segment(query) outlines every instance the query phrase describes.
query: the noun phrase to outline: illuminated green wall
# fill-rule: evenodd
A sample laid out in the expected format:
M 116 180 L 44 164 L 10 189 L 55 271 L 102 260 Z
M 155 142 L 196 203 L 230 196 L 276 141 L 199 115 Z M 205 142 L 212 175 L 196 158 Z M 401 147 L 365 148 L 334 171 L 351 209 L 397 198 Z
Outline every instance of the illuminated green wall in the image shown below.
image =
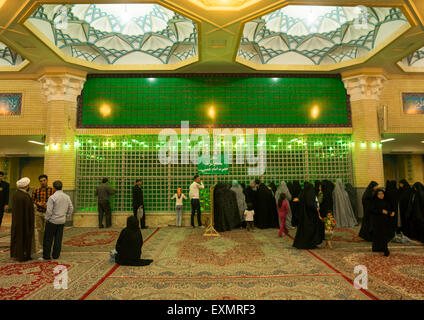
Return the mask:
M 212 104 L 216 110 L 215 124 L 224 127 L 255 127 L 259 126 L 270 127 L 299 126 L 350 126 L 350 114 L 343 82 L 337 77 L 281 77 L 283 78 L 229 76 L 167 77 L 149 78 L 93 75 L 88 77 L 84 87 L 82 98 L 79 108 L 78 125 L 84 127 L 179 127 L 182 120 L 190 120 L 190 126 L 203 126 L 211 123 L 206 111 Z M 105 117 L 98 111 L 104 103 L 111 107 L 111 114 Z M 321 114 L 315 119 L 311 118 L 311 109 L 318 105 Z
M 189 187 L 193 177 L 197 172 L 197 164 L 181 164 L 181 156 L 178 164 L 163 165 L 158 161 L 158 151 L 161 145 L 158 141 L 158 135 L 136 135 L 108 136 L 97 135 L 95 136 L 77 136 L 77 172 L 76 176 L 77 192 L 77 210 L 81 212 L 97 212 L 97 202 L 93 192 L 103 177 L 108 177 L 111 185 L 119 191 L 112 198 L 112 207 L 114 211 L 122 212 L 131 211 L 131 189 L 137 178 L 141 178 L 143 182 L 146 212 L 169 212 L 174 210 L 175 202 L 170 199 L 179 186 L 188 197 Z M 210 187 L 219 182 L 229 182 L 236 180 L 247 185 L 257 177 L 267 183 L 274 182 L 278 185 L 281 181 L 304 180 L 312 181 L 328 179 L 334 181 L 341 179 L 345 182 L 352 182 L 351 135 L 336 134 L 318 135 L 277 135 L 271 134 L 266 136 L 266 169 L 264 174 L 260 176 L 248 176 L 249 163 L 235 164 L 236 154 L 236 138 L 233 138 L 233 164 L 229 165 L 229 175 L 210 176 L 201 176 L 207 189 L 202 201 L 203 210 L 210 210 L 209 193 Z M 185 201 L 184 209 L 187 213 L 190 209 L 189 201 Z M 190 141 L 190 147 L 196 145 L 198 141 Z M 257 149 L 258 137 L 255 136 L 255 149 Z M 178 149 L 180 154 L 182 146 L 180 142 Z M 240 146 L 247 152 L 246 146 Z

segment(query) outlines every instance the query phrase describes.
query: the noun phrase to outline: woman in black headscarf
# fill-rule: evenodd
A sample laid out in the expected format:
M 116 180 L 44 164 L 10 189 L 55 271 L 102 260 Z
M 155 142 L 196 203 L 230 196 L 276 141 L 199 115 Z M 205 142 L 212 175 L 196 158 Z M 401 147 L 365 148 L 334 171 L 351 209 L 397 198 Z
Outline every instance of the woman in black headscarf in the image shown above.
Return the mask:
M 393 229 L 399 234 L 400 232 L 400 228 L 398 228 L 398 223 L 397 225 L 398 219 L 398 206 L 399 202 L 398 197 L 399 196 L 396 181 L 392 180 L 387 180 L 386 182 L 385 197 L 388 202 L 389 202 L 395 213 L 395 217 L 392 220 L 394 224 Z
M 410 237 L 410 221 L 409 217 L 410 217 L 408 209 L 412 194 L 412 189 L 408 182 L 404 179 L 403 179 L 399 181 L 399 193 L 398 197 L 399 203 L 399 211 L 401 223 L 401 229 L 402 233 L 409 237 Z
M 248 185 L 245 189 L 246 203 L 251 203 L 254 209 L 256 209 L 257 205 L 257 188 L 256 184 L 252 181 L 249 186 Z
M 315 192 L 317 196 L 319 196 L 317 195 L 321 192 L 320 191 L 322 192 L 322 185 L 321 181 L 317 180 L 315 180 L 314 185 Z
M 266 228 L 279 228 L 279 219 L 275 199 L 272 192 L 264 183 L 260 183 L 257 193 L 257 205 L 255 208 L 254 222 L 256 227 L 263 229 Z
M 321 204 L 320 205 L 320 213 L 322 218 L 326 217 L 328 212 L 333 212 L 333 192 L 335 188 L 335 184 L 332 182 L 328 180 L 323 180 L 322 185 L 323 199 Z
M 293 246 L 299 249 L 312 249 L 324 241 L 324 225 L 319 216 L 318 206 L 318 202 L 313 185 L 305 182 L 304 189 L 299 197 L 300 209 L 299 222 L 294 241 Z
M 273 193 L 274 198 L 275 196 L 275 194 L 277 190 L 277 187 L 275 183 L 273 182 L 272 181 L 269 185 L 269 187 L 272 191 Z
M 420 241 L 424 243 L 424 186 L 419 181 L 413 185 L 413 191 L 410 203 L 410 213 L 411 217 L 410 220 L 411 238 Z
M 358 219 L 358 206 L 357 195 L 356 191 L 352 185 L 353 184 L 348 183 L 345 185 L 345 189 L 348 194 L 351 205 L 354 212 L 355 218 Z
M 364 215 L 362 219 L 362 223 L 361 228 L 359 234 L 360 237 L 367 241 L 372 241 L 372 225 L 371 220 L 372 212 L 371 214 L 372 206 L 372 201 L 376 190 L 378 186 L 378 183 L 374 181 L 371 181 L 364 193 L 362 197 L 363 213 Z
M 132 215 L 127 218 L 127 227 L 122 230 L 116 244 L 116 248 L 117 253 L 115 259 L 116 263 L 120 265 L 129 266 L 143 266 L 151 264 L 154 260 L 146 259 L 140 259 L 142 251 L 143 239 L 141 231 L 139 228 L 138 218 Z
M 372 201 L 370 210 L 368 211 L 372 214 L 371 218 L 373 230 L 372 239 L 372 252 L 384 252 L 385 257 L 390 255 L 387 244 L 393 238 L 394 234 L 394 226 L 393 221 L 395 213 L 391 205 L 389 200 L 385 197 L 385 193 L 383 189 L 378 189 Z
M 230 189 L 231 185 L 228 183 L 218 183 L 214 189 L 214 226 L 216 230 L 220 232 L 229 231 L 235 228 L 241 224 L 240 214 L 238 209 L 237 198 L 236 193 Z
M 290 205 L 292 212 L 292 226 L 297 226 L 298 224 L 298 218 L 300 214 L 300 209 L 299 196 L 302 190 L 302 188 L 299 181 L 298 180 L 294 180 L 292 184 L 287 185 L 292 196 L 292 201 L 291 199 Z M 290 189 L 290 185 L 291 185 L 292 189 L 291 191 Z

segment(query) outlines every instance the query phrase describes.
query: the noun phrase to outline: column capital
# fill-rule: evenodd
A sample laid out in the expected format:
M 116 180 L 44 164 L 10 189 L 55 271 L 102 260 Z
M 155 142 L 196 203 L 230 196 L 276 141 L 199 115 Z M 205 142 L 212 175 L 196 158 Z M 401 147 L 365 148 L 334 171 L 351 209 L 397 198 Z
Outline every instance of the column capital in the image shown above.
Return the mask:
M 55 101 L 67 101 L 76 103 L 77 97 L 81 94 L 86 78 L 74 75 L 68 74 L 56 74 L 52 75 L 46 74 L 37 79 L 41 84 L 43 92 L 48 102 Z
M 343 82 L 348 94 L 349 93 L 351 102 L 361 100 L 379 100 L 381 91 L 384 83 L 387 79 L 382 75 L 357 75 L 355 76 L 347 77 L 342 79 Z

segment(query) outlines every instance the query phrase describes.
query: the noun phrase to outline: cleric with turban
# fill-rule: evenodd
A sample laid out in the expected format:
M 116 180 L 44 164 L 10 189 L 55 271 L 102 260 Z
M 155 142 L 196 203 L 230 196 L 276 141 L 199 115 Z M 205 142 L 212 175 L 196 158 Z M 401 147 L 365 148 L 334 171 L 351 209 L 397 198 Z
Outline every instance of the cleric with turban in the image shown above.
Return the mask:
M 31 259 L 31 255 L 34 251 L 34 209 L 32 201 L 28 191 L 29 190 L 30 178 L 25 177 L 16 182 L 18 190 L 14 194 L 12 200 L 12 216 L 11 239 L 11 257 L 16 259 L 21 262 L 26 261 Z

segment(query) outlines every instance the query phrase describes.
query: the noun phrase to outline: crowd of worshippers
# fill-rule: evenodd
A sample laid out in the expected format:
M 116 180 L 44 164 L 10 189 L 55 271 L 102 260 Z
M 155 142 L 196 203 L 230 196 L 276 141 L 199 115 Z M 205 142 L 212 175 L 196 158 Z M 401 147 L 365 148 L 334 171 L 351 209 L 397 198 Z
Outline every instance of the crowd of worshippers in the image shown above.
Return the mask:
M 33 255 L 37 252 L 37 243 L 39 251 L 42 255 L 39 260 L 59 259 L 61 253 L 63 233 L 66 221 L 71 215 L 74 209 L 70 197 L 63 190 L 63 183 L 59 180 L 53 182 L 52 187 L 48 186 L 48 176 L 42 173 L 39 177 L 40 187 L 30 190 L 30 178 L 24 177 L 16 182 L 17 190 L 12 197 L 12 217 L 10 251 L 10 256 L 20 262 L 31 260 Z M 142 266 L 151 264 L 153 260 L 147 259 L 141 259 L 141 252 L 143 240 L 137 215 L 133 215 L 127 218 L 127 227 L 122 230 L 116 244 L 113 261 L 121 265 Z M 0 204 L 3 208 L 0 218 L 3 218 L 3 211 L 8 209 L 9 189 L 9 184 L 3 180 L 4 173 L 0 171 Z
M 351 183 L 343 184 L 341 180 L 337 180 L 335 184 L 329 180 L 315 181 L 314 185 L 308 182 L 304 182 L 303 187 L 299 181 L 287 182 L 282 181 L 278 187 L 273 183 L 266 185 L 257 179 L 246 186 L 235 181 L 231 183 L 218 183 L 214 190 L 214 225 L 216 230 L 220 232 L 227 231 L 240 227 L 250 230 L 256 227 L 261 229 L 270 228 L 279 228 L 278 236 L 288 235 L 288 230 L 296 228 L 293 246 L 300 249 L 314 249 L 325 241 L 326 246 L 332 247 L 331 241 L 335 228 L 350 228 L 358 225 L 358 208 L 357 194 Z M 364 215 L 359 235 L 364 240 L 372 242 L 372 251 L 377 252 L 383 252 L 385 256 L 389 256 L 388 243 L 392 240 L 399 242 L 409 241 L 408 237 L 412 239 L 424 242 L 424 189 L 422 184 L 418 182 L 411 187 L 406 180 L 401 180 L 398 189 L 395 181 L 388 181 L 385 189 L 379 187 L 375 181 L 370 183 L 362 198 L 362 202 Z
M 375 252 L 383 252 L 387 257 L 390 253 L 387 246 L 390 241 L 402 242 L 403 243 L 408 242 L 410 238 L 424 243 L 424 185 L 418 181 L 411 186 L 405 179 L 401 179 L 397 187 L 397 182 L 392 180 L 387 181 L 385 188 L 380 187 L 377 182 L 371 181 L 364 193 L 362 197 L 362 204 L 364 214 L 359 235 L 363 239 L 367 241 L 372 241 L 372 250 Z
M 282 236 L 283 232 L 287 237 L 290 229 L 297 228 L 294 246 L 303 249 L 310 249 L 327 240 L 326 244 L 331 247 L 331 238 L 335 227 L 352 227 L 358 225 L 358 210 L 355 190 L 351 184 L 344 185 L 340 179 L 335 184 L 328 180 L 320 181 L 315 181 L 315 186 L 308 182 L 304 182 L 303 189 L 300 181 L 287 182 L 283 181 L 277 186 L 273 182 L 267 185 L 259 180 L 251 181 L 249 187 L 234 181 L 230 184 L 226 183 L 218 183 L 214 189 L 214 226 L 217 231 L 227 231 L 239 227 L 250 230 L 256 227 L 261 229 L 270 228 L 279 228 L 278 236 Z

